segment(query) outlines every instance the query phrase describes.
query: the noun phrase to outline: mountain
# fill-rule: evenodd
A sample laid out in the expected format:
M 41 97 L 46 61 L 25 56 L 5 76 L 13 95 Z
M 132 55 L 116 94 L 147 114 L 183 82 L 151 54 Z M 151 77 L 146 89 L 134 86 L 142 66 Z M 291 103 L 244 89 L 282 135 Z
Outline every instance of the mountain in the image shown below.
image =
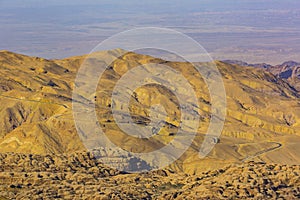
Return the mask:
M 130 110 L 133 120 L 141 127 L 148 124 L 150 120 L 150 114 L 149 109 L 151 105 L 161 103 L 169 117 L 165 119 L 163 128 L 151 139 L 141 139 L 124 134 L 116 124 L 111 113 L 112 104 L 118 109 L 122 99 L 112 102 L 111 97 L 114 86 L 125 73 L 137 66 L 144 65 L 143 69 L 148 70 L 146 64 L 151 63 L 155 65 L 163 64 L 180 72 L 189 82 L 197 95 L 199 106 L 192 106 L 194 113 L 200 117 L 200 126 L 193 142 L 189 149 L 174 163 L 170 165 L 170 169 L 192 174 L 199 173 L 208 169 L 216 169 L 227 164 L 246 162 L 250 160 L 276 163 L 292 164 L 299 163 L 300 159 L 299 151 L 300 133 L 300 108 L 298 92 L 285 81 L 262 68 L 244 67 L 219 61 L 215 62 L 223 78 L 227 99 L 227 115 L 222 135 L 212 151 L 206 158 L 202 159 L 197 155 L 208 127 L 211 114 L 211 100 L 208 90 L 204 81 L 191 64 L 182 62 L 171 62 L 149 56 L 117 49 L 109 51 L 97 52 L 94 62 L 99 63 L 99 67 L 109 66 L 99 81 L 96 93 L 91 97 L 82 96 L 82 103 L 86 102 L 95 101 L 98 120 L 106 135 L 117 145 L 132 152 L 150 152 L 167 144 L 175 137 L 176 131 L 180 125 L 178 107 L 178 103 L 174 95 L 165 88 L 157 85 L 148 85 L 129 92 L 135 92 L 130 101 Z M 50 60 L 18 54 L 6 51 L 0 51 L 0 152 L 7 152 L 41 154 L 39 155 L 68 153 L 87 151 L 76 129 L 72 109 L 72 93 L 77 72 L 87 56 L 78 56 L 57 60 Z M 109 58 L 115 58 L 114 62 L 110 64 L 104 62 Z M 89 72 L 85 77 L 92 79 L 94 74 Z M 125 115 L 121 109 L 117 111 L 121 117 Z M 83 122 L 90 124 L 89 119 L 82 118 Z M 154 163 L 150 160 L 144 160 L 150 166 Z M 115 55 L 121 52 L 125 53 L 120 58 Z M 185 95 L 185 88 L 177 88 Z M 167 83 L 171 83 L 172 78 L 163 80 Z M 142 76 L 139 71 L 135 76 Z M 154 114 L 161 114 L 153 110 Z M 205 67 L 205 63 L 201 64 Z
M 246 62 L 237 60 L 223 60 L 223 62 L 230 64 L 232 64 L 242 66 L 254 67 L 268 69 L 270 67 L 271 67 L 273 66 L 266 63 L 262 63 L 250 64 Z
M 265 63 L 254 64 L 250 64 L 242 61 L 234 60 L 225 60 L 224 62 L 231 64 L 236 64 L 242 66 L 252 67 L 263 68 L 275 75 L 275 76 L 284 80 L 285 80 L 298 91 L 300 91 L 300 63 L 298 63 L 294 61 L 288 61 L 278 65 L 273 66 Z
M 300 63 L 299 63 L 292 61 L 287 61 L 289 62 L 284 62 L 283 64 L 270 67 L 268 70 L 272 73 L 276 75 L 276 76 L 286 80 L 293 86 L 294 86 L 297 91 L 300 91 Z

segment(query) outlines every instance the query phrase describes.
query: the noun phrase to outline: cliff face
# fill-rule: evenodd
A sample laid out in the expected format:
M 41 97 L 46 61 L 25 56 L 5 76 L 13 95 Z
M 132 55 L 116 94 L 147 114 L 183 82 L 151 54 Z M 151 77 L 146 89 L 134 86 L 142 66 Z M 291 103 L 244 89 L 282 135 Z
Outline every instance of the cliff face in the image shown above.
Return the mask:
M 186 172 L 195 173 L 199 170 L 220 166 L 227 162 L 239 162 L 249 158 L 280 162 L 300 162 L 299 149 L 294 141 L 299 142 L 300 124 L 300 111 L 299 98 L 296 90 L 280 78 L 285 78 L 284 71 L 274 75 L 276 68 L 268 68 L 272 73 L 260 68 L 244 67 L 217 61 L 216 64 L 222 74 L 227 96 L 227 117 L 220 141 L 206 159 L 202 160 L 197 156 L 199 148 L 206 132 L 210 119 L 211 100 L 206 85 L 201 77 L 190 64 L 178 62 L 168 62 L 148 56 L 128 52 L 120 58 L 116 58 L 115 62 L 105 72 L 99 82 L 99 86 L 95 95 L 96 109 L 99 123 L 107 135 L 117 144 L 130 151 L 137 152 L 142 151 L 147 152 L 158 148 L 170 142 L 173 138 L 180 123 L 179 119 L 178 104 L 174 95 L 165 88 L 155 85 L 147 85 L 136 90 L 130 101 L 130 110 L 133 120 L 141 126 L 148 124 L 150 119 L 149 107 L 154 104 L 161 104 L 168 115 L 163 128 L 155 135 L 151 141 L 130 137 L 122 132 L 113 119 L 110 111 L 112 102 L 117 109 L 119 101 L 111 102 L 111 94 L 113 86 L 127 71 L 137 66 L 150 63 L 167 65 L 183 74 L 195 90 L 200 105 L 192 110 L 200 116 L 200 125 L 197 136 L 189 149 L 171 168 Z M 0 51 L 0 151 L 42 154 L 51 153 L 68 153 L 85 150 L 75 127 L 72 110 L 72 91 L 77 70 L 86 56 L 80 56 L 57 60 L 49 60 L 17 54 L 5 51 Z M 114 56 L 114 51 L 100 52 L 100 61 L 108 57 Z M 297 77 L 298 70 L 293 65 L 293 78 Z M 184 88 L 178 88 L 182 94 L 186 93 Z M 171 82 L 171 78 L 163 81 Z M 286 67 L 287 71 L 292 67 Z

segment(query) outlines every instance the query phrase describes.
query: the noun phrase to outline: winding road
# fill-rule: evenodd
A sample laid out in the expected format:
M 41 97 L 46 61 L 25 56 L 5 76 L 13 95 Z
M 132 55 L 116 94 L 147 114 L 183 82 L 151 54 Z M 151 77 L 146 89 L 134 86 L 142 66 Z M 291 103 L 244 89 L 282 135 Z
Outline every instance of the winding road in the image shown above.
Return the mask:
M 282 144 L 277 142 L 270 142 L 277 145 L 276 146 L 271 148 L 265 149 L 256 153 L 256 154 L 248 156 L 241 160 L 243 162 L 245 162 L 251 159 L 253 159 L 267 153 L 269 153 L 273 151 L 275 151 L 281 148 L 282 148 Z

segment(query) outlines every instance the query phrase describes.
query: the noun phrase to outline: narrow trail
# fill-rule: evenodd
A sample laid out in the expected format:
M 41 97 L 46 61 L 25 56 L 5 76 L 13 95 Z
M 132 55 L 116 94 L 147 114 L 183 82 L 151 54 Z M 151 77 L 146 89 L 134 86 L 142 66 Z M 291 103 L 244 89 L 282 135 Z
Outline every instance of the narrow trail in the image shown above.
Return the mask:
M 248 156 L 240 161 L 245 162 L 251 159 L 253 159 L 262 155 L 268 153 L 275 151 L 281 148 L 282 148 L 282 144 L 277 142 L 271 142 L 277 146 L 270 148 L 260 151 L 253 155 L 249 156 Z

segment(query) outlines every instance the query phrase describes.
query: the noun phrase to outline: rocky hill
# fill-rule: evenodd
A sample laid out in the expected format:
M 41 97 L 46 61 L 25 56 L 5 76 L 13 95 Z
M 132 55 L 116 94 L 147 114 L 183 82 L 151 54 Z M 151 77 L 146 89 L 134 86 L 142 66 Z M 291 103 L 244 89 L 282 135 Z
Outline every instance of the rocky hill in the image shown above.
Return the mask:
M 158 148 L 172 140 L 179 125 L 176 99 L 166 89 L 151 85 L 137 89 L 131 101 L 130 111 L 136 123 L 142 126 L 149 122 L 149 107 L 159 102 L 163 105 L 168 115 L 163 128 L 151 141 L 128 136 L 121 131 L 114 121 L 110 111 L 112 103 L 110 98 L 113 86 L 127 71 L 137 66 L 150 63 L 166 65 L 178 71 L 186 77 L 196 92 L 199 104 L 193 111 L 201 116 L 200 127 L 191 147 L 181 156 L 179 160 L 171 165 L 170 169 L 191 174 L 201 173 L 208 169 L 216 169 L 227 164 L 246 162 L 250 160 L 261 161 L 268 163 L 291 164 L 296 164 L 300 162 L 299 148 L 300 136 L 300 114 L 299 93 L 285 81 L 262 68 L 244 67 L 233 64 L 217 61 L 216 64 L 222 75 L 227 95 L 227 115 L 225 125 L 220 139 L 211 153 L 204 159 L 198 158 L 198 152 L 206 132 L 210 119 L 211 100 L 206 86 L 202 78 L 190 64 L 181 62 L 170 62 L 144 55 L 128 52 L 120 58 L 114 56 L 117 50 L 99 52 L 97 62 L 106 64 L 105 59 L 112 56 L 116 59 L 105 72 L 99 82 L 100 87 L 93 98 L 96 102 L 97 117 L 101 126 L 110 139 L 123 148 L 133 152 L 148 151 Z M 80 56 L 57 60 L 50 60 L 22 55 L 6 51 L 0 51 L 0 152 L 26 153 L 43 155 L 79 152 L 86 150 L 76 131 L 72 110 L 72 91 L 76 74 L 86 56 Z M 81 119 L 88 123 L 89 119 Z M 152 164 L 147 162 L 144 166 Z M 120 102 L 114 102 L 116 106 Z

